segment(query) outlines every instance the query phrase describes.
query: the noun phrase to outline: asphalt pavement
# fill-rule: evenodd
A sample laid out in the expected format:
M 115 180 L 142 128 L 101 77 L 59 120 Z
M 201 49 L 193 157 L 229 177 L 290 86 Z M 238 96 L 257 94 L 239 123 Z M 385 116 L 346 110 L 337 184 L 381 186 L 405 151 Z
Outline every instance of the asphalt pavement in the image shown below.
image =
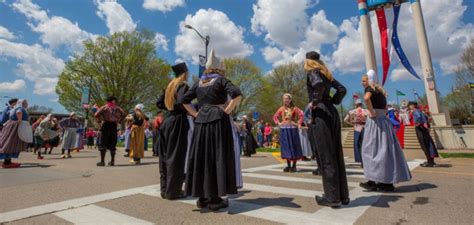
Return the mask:
M 315 162 L 301 162 L 297 173 L 282 173 L 284 165 L 277 154 L 267 153 L 259 153 L 250 158 L 241 157 L 244 181 L 244 188 L 236 195 L 229 196 L 230 204 L 228 209 L 212 212 L 206 209 L 198 210 L 195 205 L 195 199 L 190 198 L 173 201 L 161 199 L 159 195 L 159 181 L 158 158 L 151 157 L 151 152 L 147 151 L 141 165 L 131 165 L 128 158 L 123 157 L 123 149 L 118 149 L 116 167 L 97 167 L 98 151 L 93 149 L 74 152 L 71 159 L 60 159 L 59 150 L 55 149 L 52 155 L 45 155 L 45 159 L 39 160 L 30 152 L 21 153 L 19 161 L 23 163 L 20 169 L 0 169 L 0 224 L 176 224 L 474 224 L 474 208 L 472 204 L 474 197 L 474 159 L 437 159 L 439 167 L 431 168 L 422 168 L 418 166 L 423 160 L 422 151 L 407 151 L 405 154 L 413 176 L 411 181 L 396 185 L 396 191 L 389 193 L 365 192 L 357 184 L 363 181 L 363 170 L 353 160 L 351 151 L 345 151 L 351 200 L 351 204 L 340 209 L 332 209 L 318 206 L 314 200 L 314 195 L 323 193 L 321 176 L 312 176 L 311 170 L 315 168 Z

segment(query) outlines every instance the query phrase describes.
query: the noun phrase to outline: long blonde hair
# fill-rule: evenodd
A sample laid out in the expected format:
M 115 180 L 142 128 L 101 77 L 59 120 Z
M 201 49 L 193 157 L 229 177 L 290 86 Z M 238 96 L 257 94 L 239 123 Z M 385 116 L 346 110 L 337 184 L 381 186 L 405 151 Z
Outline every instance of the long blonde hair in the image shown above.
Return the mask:
M 304 63 L 304 68 L 306 72 L 317 69 L 320 70 L 320 71 L 328 80 L 333 81 L 333 79 L 334 79 L 332 74 L 326 66 L 323 61 L 319 60 L 306 59 Z
M 387 94 L 385 90 L 381 86 L 374 82 L 370 82 L 369 79 L 368 75 L 364 74 L 362 77 L 366 79 L 367 79 L 368 83 L 369 86 L 373 89 L 381 93 L 386 97 L 387 97 Z
M 176 102 L 176 92 L 178 87 L 182 84 L 186 82 L 188 76 L 186 75 L 188 74 L 186 71 L 185 73 L 179 76 L 180 77 L 173 78 L 171 82 L 168 85 L 165 92 L 165 104 L 166 108 L 170 111 L 172 111 L 174 107 L 174 103 Z

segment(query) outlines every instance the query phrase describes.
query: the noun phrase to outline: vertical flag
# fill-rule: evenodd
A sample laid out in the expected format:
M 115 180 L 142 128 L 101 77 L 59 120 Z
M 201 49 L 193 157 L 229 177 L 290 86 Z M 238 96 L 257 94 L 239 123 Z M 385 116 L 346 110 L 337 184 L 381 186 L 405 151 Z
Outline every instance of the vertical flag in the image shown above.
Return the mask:
M 399 40 L 397 28 L 398 26 L 398 21 L 400 9 L 400 5 L 394 5 L 393 9 L 394 11 L 394 17 L 392 29 L 393 29 L 392 38 L 392 46 L 394 47 L 402 65 L 415 77 L 420 80 L 420 78 L 410 63 L 402 48 L 401 44 Z
M 382 8 L 384 7 L 376 9 L 376 11 L 377 19 L 380 32 L 381 44 L 382 55 L 383 73 L 382 85 L 384 85 L 385 84 L 389 69 L 390 65 L 390 58 L 388 52 L 388 38 L 387 25 L 385 13 L 384 8 Z
M 205 65 L 207 61 L 206 57 L 201 55 L 199 55 L 199 71 L 198 76 L 200 79 L 205 70 Z

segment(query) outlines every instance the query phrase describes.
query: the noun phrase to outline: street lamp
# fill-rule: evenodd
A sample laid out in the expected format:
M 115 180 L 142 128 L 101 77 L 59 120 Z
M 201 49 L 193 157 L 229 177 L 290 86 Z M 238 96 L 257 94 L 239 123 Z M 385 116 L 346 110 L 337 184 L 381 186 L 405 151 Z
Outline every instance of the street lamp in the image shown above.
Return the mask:
M 194 30 L 204 42 L 205 44 L 205 55 L 206 61 L 207 63 L 208 53 L 208 46 L 210 41 L 210 37 L 208 35 L 204 36 L 196 29 L 190 25 L 186 24 L 184 27 L 188 29 Z

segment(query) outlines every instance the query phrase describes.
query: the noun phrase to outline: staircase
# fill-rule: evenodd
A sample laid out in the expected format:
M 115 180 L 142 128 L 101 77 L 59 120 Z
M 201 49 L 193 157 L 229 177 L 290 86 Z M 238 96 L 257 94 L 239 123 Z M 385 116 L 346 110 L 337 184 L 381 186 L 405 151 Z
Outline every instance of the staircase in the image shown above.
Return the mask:
M 415 131 L 415 127 L 411 126 L 407 126 L 406 128 L 405 126 L 404 141 L 404 149 L 407 150 L 421 150 Z M 353 131 L 350 131 L 347 135 L 346 139 L 343 143 L 343 148 L 346 149 L 353 149 L 353 144 L 354 136 Z M 434 133 L 433 129 L 430 129 L 430 133 L 433 139 L 434 140 L 435 140 Z

